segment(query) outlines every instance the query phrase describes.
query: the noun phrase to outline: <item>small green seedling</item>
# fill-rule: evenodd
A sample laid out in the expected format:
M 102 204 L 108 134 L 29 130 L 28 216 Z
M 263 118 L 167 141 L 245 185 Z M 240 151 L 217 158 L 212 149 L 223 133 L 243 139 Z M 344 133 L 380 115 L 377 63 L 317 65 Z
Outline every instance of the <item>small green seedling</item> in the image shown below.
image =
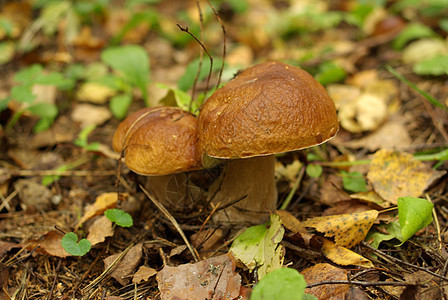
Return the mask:
M 122 79 L 122 89 L 127 97 L 115 97 L 111 104 L 111 109 L 115 115 L 118 111 L 118 116 L 125 116 L 128 107 L 130 103 L 129 99 L 132 99 L 132 88 L 135 87 L 139 89 L 146 105 L 149 106 L 149 102 L 147 89 L 147 85 L 149 81 L 150 72 L 149 65 L 149 57 L 145 50 L 141 46 L 133 45 L 110 47 L 102 52 L 101 57 L 102 61 L 118 73 L 116 79 Z
M 361 173 L 357 171 L 351 172 L 342 171 L 340 175 L 342 176 L 343 184 L 344 188 L 348 191 L 357 193 L 360 192 L 366 192 L 367 190 L 367 185 L 366 180 Z
M 78 243 L 78 237 L 75 233 L 71 232 L 67 233 L 66 233 L 62 239 L 61 243 L 66 252 L 74 256 L 82 256 L 89 252 L 91 248 L 91 242 L 86 239 L 81 239 Z
M 66 78 L 60 73 L 56 72 L 46 72 L 41 65 L 35 64 L 22 70 L 15 74 L 14 79 L 17 83 L 16 85 L 12 87 L 10 96 L 0 101 L 0 111 L 6 108 L 10 101 L 16 101 L 20 106 L 20 107 L 8 123 L 8 127 L 13 126 L 26 111 L 40 118 L 33 131 L 38 132 L 43 131 L 47 129 L 51 126 L 58 114 L 58 109 L 55 104 L 43 102 L 39 103 L 35 102 L 36 96 L 33 92 L 32 88 L 36 85 L 52 85 L 61 90 L 66 90 L 72 88 L 74 85 L 74 80 Z
M 129 227 L 133 226 L 133 220 L 130 214 L 127 213 L 120 209 L 109 209 L 105 211 L 105 216 L 111 221 L 122 227 Z
M 261 300 L 265 299 L 276 300 L 283 300 L 287 299 L 294 300 L 300 300 L 304 299 L 305 294 L 304 292 L 306 285 L 305 279 L 297 270 L 290 268 L 280 268 L 265 275 L 255 287 L 251 295 L 250 300 Z M 315 297 L 311 298 L 307 297 L 306 299 L 316 299 Z
M 99 145 L 101 145 L 97 142 L 89 143 L 88 141 L 88 137 L 91 132 L 96 128 L 96 125 L 89 125 L 82 129 L 82 130 L 79 134 L 77 139 L 74 140 L 74 144 L 88 151 L 98 151 L 99 149 Z
M 309 164 L 306 166 L 306 170 L 305 170 L 307 175 L 312 178 L 319 178 L 321 175 L 323 171 L 322 166 L 317 164 Z

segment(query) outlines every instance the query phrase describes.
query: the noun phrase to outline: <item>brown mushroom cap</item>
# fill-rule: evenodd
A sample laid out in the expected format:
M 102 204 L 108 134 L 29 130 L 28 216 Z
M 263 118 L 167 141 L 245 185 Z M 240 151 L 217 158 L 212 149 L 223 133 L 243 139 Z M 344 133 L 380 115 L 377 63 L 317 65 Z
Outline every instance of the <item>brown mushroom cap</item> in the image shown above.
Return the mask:
M 197 150 L 197 121 L 194 116 L 175 107 L 155 107 L 151 108 L 144 108 L 130 115 L 123 121 L 119 125 L 113 137 L 113 150 L 120 153 L 124 149 L 125 164 L 134 172 L 144 175 L 163 175 L 193 170 L 200 168 L 200 157 Z
M 313 78 L 310 74 L 299 68 L 276 62 L 269 62 L 260 64 L 245 70 L 234 79 L 217 91 L 207 100 L 202 109 L 198 120 L 199 146 L 201 152 L 213 157 L 222 158 L 241 158 L 268 155 L 302 149 L 323 143 L 335 136 L 339 127 L 334 103 L 327 93 L 324 87 Z

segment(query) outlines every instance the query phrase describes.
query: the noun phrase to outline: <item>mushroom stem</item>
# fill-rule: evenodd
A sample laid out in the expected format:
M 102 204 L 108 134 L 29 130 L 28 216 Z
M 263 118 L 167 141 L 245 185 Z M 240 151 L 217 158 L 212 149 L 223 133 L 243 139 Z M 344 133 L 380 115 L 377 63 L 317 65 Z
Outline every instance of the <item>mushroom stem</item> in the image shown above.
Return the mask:
M 222 173 L 210 188 L 209 193 L 210 197 L 213 197 L 212 202 L 215 206 L 219 203 L 221 207 L 235 200 L 242 196 L 247 195 L 243 200 L 223 210 L 218 211 L 214 218 L 219 221 L 233 221 L 257 224 L 264 222 L 269 218 L 269 214 L 276 209 L 277 199 L 277 190 L 274 176 L 275 166 L 275 157 L 272 155 L 267 156 L 233 160 L 226 162 Z
M 193 200 L 189 192 L 188 181 L 188 176 L 184 173 L 175 173 L 177 174 L 172 174 L 160 176 L 149 176 L 147 181 L 149 189 L 156 199 L 164 206 L 168 209 L 180 210 L 184 208 L 193 202 Z

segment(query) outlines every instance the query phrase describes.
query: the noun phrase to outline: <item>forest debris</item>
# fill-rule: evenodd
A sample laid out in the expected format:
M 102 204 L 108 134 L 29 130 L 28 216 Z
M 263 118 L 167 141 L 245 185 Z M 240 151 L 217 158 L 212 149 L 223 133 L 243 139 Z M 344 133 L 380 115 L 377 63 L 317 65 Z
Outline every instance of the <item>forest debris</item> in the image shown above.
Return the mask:
M 287 229 L 295 233 L 299 233 L 303 234 L 307 233 L 306 229 L 300 221 L 288 211 L 284 210 L 278 210 L 274 213 L 280 216 L 283 226 Z
M 98 196 L 93 204 L 87 206 L 86 210 L 83 216 L 77 224 L 76 228 L 86 221 L 94 216 L 99 215 L 103 213 L 108 209 L 115 208 L 117 204 L 118 198 L 118 193 L 114 192 L 104 193 Z M 127 194 L 120 194 L 120 196 L 127 197 Z
M 15 243 L 4 241 L 0 241 L 0 258 L 4 256 L 8 251 L 14 248 L 20 248 L 20 245 Z
M 302 222 L 302 225 L 306 227 L 312 227 L 320 232 L 325 233 L 325 236 L 330 237 L 334 237 L 336 244 L 349 248 L 353 247 L 365 238 L 371 226 L 372 226 L 378 215 L 378 211 L 374 210 L 370 210 L 364 212 L 321 217 L 312 218 Z
M 206 251 L 213 250 L 222 244 L 223 234 L 223 230 L 218 228 L 209 228 L 198 232 L 191 235 L 191 241 L 193 245 L 196 249 Z
M 79 88 L 76 95 L 78 100 L 92 103 L 97 104 L 105 104 L 108 100 L 108 99 L 116 94 L 116 91 L 109 87 L 95 82 L 84 82 Z
M 22 244 L 26 245 L 26 249 L 30 251 L 34 249 L 36 253 L 58 257 L 64 258 L 70 256 L 70 254 L 66 252 L 61 243 L 63 235 L 63 233 L 57 230 L 53 230 L 48 232 L 39 238 L 29 240 Z
M 325 281 L 343 280 L 347 280 L 347 275 L 348 271 L 331 265 L 327 263 L 320 263 L 313 266 L 309 267 L 304 270 L 300 272 L 304 277 L 307 283 L 307 284 L 311 284 L 320 282 Z M 350 288 L 350 285 L 332 284 L 325 284 L 310 288 L 305 289 L 305 293 L 310 294 L 320 299 L 344 299 L 344 295 L 347 293 Z
M 404 124 L 403 118 L 402 116 L 398 116 L 389 120 L 372 133 L 361 138 L 356 140 L 352 140 L 348 142 L 344 143 L 345 146 L 353 148 L 365 148 L 371 151 L 379 150 L 380 148 L 385 149 L 395 150 L 408 147 L 411 143 L 411 139 L 409 135 L 408 130 Z
M 322 251 L 325 256 L 332 261 L 337 264 L 345 266 L 352 265 L 361 267 L 366 268 L 372 268 L 374 267 L 373 263 L 369 260 L 358 254 L 342 246 L 340 246 L 331 241 L 327 239 L 322 239 L 323 241 Z
M 211 258 L 192 264 L 186 264 L 175 267 L 165 266 L 157 275 L 157 281 L 162 300 L 173 299 L 235 299 L 240 295 L 241 285 L 241 276 L 235 272 L 236 262 L 232 255 L 225 254 L 220 256 Z
M 104 242 L 107 236 L 108 237 L 113 236 L 114 232 L 113 225 L 112 223 L 105 215 L 98 217 L 89 228 L 89 233 L 87 237 L 87 240 L 89 240 L 92 246 Z
M 142 257 L 142 248 L 143 244 L 139 243 L 131 248 L 117 264 L 113 268 L 110 274 L 110 276 L 117 280 L 120 284 L 124 286 L 128 284 L 131 280 L 131 274 L 133 274 L 140 261 Z M 105 269 L 106 269 L 121 255 L 118 253 L 108 257 L 104 259 Z
M 229 251 L 233 254 L 235 258 L 251 271 L 258 267 L 258 279 L 260 279 L 269 272 L 279 268 L 282 266 L 284 257 L 284 251 L 283 246 L 279 244 L 283 237 L 284 229 L 281 224 L 281 220 L 279 216 L 273 213 L 271 216 L 270 222 L 263 224 L 247 228 L 244 232 L 235 239 Z
M 77 104 L 71 113 L 71 117 L 73 121 L 81 123 L 81 127 L 86 127 L 90 125 L 101 125 L 112 117 L 111 111 L 107 108 L 90 104 Z
M 364 202 L 374 204 L 379 206 L 383 208 L 386 208 L 390 206 L 388 202 L 386 201 L 374 191 L 368 191 L 366 192 L 361 192 L 353 194 L 350 195 L 351 198 L 360 200 Z
M 37 183 L 35 180 L 29 179 L 18 179 L 14 184 L 14 188 L 17 190 L 22 203 L 28 212 L 41 211 L 41 210 L 46 211 L 51 209 L 52 204 L 51 199 L 53 195 L 49 189 L 41 184 Z
M 134 275 L 132 281 L 132 283 L 136 283 L 139 284 L 139 283 L 148 281 L 149 278 L 157 274 L 157 272 L 155 269 L 148 267 L 144 266 L 140 266 L 140 267 L 136 273 Z
M 367 177 L 372 184 L 376 193 L 393 205 L 397 205 L 397 199 L 404 196 L 417 197 L 421 196 L 424 191 L 436 177 L 436 172 L 427 165 L 422 162 L 417 160 L 410 154 L 402 152 L 396 152 L 382 149 L 376 152 L 373 156 Z

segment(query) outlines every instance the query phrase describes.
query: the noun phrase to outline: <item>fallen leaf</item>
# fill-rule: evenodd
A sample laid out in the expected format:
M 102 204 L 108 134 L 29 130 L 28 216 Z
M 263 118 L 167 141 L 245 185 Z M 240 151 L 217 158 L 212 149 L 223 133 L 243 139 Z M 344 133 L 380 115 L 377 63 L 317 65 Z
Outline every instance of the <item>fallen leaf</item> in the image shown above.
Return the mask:
M 412 42 L 403 50 L 402 55 L 402 59 L 405 64 L 410 64 L 422 61 L 426 59 L 434 57 L 438 55 L 443 55 L 448 53 L 448 46 L 447 48 L 446 43 L 443 39 L 435 38 L 424 38 Z
M 284 257 L 284 248 L 279 244 L 283 237 L 284 229 L 281 224 L 281 220 L 279 216 L 273 213 L 271 216 L 270 222 L 263 224 L 247 228 L 244 232 L 235 239 L 229 251 L 233 254 L 235 258 L 251 271 L 258 267 L 258 278 L 260 279 L 270 271 L 280 268 L 282 266 Z
M 409 135 L 408 130 L 405 126 L 403 121 L 398 118 L 393 118 L 385 123 L 372 133 L 368 135 L 356 140 L 352 140 L 344 143 L 345 146 L 353 148 L 365 148 L 371 151 L 375 151 L 380 148 L 385 149 L 395 150 L 408 147 L 411 143 L 411 139 Z
M 77 104 L 72 111 L 71 116 L 73 121 L 81 123 L 81 127 L 86 127 L 90 125 L 101 125 L 112 117 L 112 115 L 109 109 L 104 107 L 90 104 Z
M 321 217 L 312 218 L 302 222 L 302 225 L 306 227 L 312 227 L 320 232 L 325 233 L 325 236 L 330 237 L 334 237 L 336 244 L 349 248 L 353 247 L 364 239 L 376 219 L 378 215 L 378 211 L 374 210 L 370 210 L 364 212 Z
M 0 300 L 9 300 L 12 298 L 6 293 L 8 284 L 9 276 L 9 267 L 2 263 L 0 263 Z
M 26 210 L 30 212 L 39 211 L 47 211 L 51 209 L 52 205 L 51 199 L 53 195 L 51 191 L 45 186 L 39 183 L 32 179 L 20 179 L 15 182 L 14 187 L 18 192 L 21 203 L 25 206 Z
M 369 191 L 365 192 L 361 192 L 349 195 L 353 199 L 357 199 L 367 203 L 371 203 L 379 206 L 383 208 L 386 208 L 390 206 L 390 203 L 386 201 L 374 191 Z
M 435 175 L 435 171 L 422 162 L 417 160 L 410 154 L 402 152 L 397 152 L 382 149 L 378 151 L 373 155 L 367 177 L 373 186 L 376 193 L 386 200 L 395 205 L 397 204 L 397 199 L 404 196 L 419 197 L 424 191 L 430 183 L 430 181 Z
M 86 210 L 83 216 L 78 223 L 76 227 L 78 228 L 79 226 L 89 219 L 97 215 L 103 214 L 107 209 L 115 208 L 117 204 L 118 198 L 118 194 L 115 192 L 108 193 L 104 193 L 98 196 L 93 204 L 87 206 Z M 129 194 L 120 194 L 120 197 L 124 197 L 127 198 Z
M 365 268 L 372 268 L 374 267 L 373 263 L 369 260 L 358 254 L 342 246 L 337 245 L 333 242 L 327 239 L 323 239 L 323 243 L 322 250 L 324 255 L 329 259 L 335 263 L 341 265 L 346 266 L 350 265 L 357 266 Z
M 300 221 L 288 211 L 284 210 L 278 210 L 274 213 L 280 216 L 283 226 L 287 229 L 295 233 L 303 233 L 301 234 L 307 233 L 306 229 Z
M 113 225 L 112 227 L 112 222 L 105 216 L 99 216 L 101 217 L 97 218 L 89 228 L 89 233 L 86 239 L 90 241 L 92 246 L 101 243 L 105 241 L 106 237 L 108 237 L 113 236 L 114 232 Z
M 236 299 L 240 295 L 241 285 L 241 276 L 235 272 L 236 263 L 234 258 L 229 254 L 225 254 L 220 256 L 211 258 L 192 264 L 186 264 L 175 267 L 165 266 L 157 275 L 158 288 L 161 294 L 160 297 L 162 300 L 175 299 L 184 300 L 193 299 Z
M 178 246 L 174 248 L 170 251 L 169 257 L 171 258 L 173 256 L 181 254 L 186 248 L 187 250 L 187 246 L 185 245 L 182 245 Z
M 157 271 L 154 269 L 149 267 L 143 266 L 142 265 L 134 275 L 132 281 L 132 283 L 136 283 L 138 284 L 144 281 L 146 282 L 151 277 L 157 274 Z
M 223 233 L 222 229 L 210 228 L 198 232 L 192 235 L 191 236 L 191 242 L 196 249 L 201 250 L 207 251 L 210 250 L 215 250 L 215 248 L 221 245 L 223 241 Z
M 10 250 L 14 248 L 20 248 L 20 245 L 15 243 L 4 241 L 0 241 L 0 257 L 2 257 Z
M 300 272 L 304 277 L 308 285 L 324 281 L 347 280 L 347 275 L 348 271 L 331 265 L 327 263 L 320 263 L 313 266 L 309 267 L 304 270 Z M 344 299 L 345 294 L 347 293 L 350 288 L 350 285 L 332 284 L 325 284 L 310 288 L 305 289 L 305 293 L 310 294 L 320 299 Z
M 124 286 L 128 284 L 131 280 L 131 274 L 133 274 L 140 261 L 142 257 L 142 248 L 143 244 L 139 243 L 131 248 L 122 258 L 112 269 L 110 276 L 117 280 L 120 284 Z M 112 262 L 113 262 L 119 257 L 121 253 L 117 253 L 108 257 L 104 259 L 105 269 L 107 269 Z
M 82 84 L 79 88 L 77 92 L 77 96 L 78 100 L 92 103 L 97 104 L 103 104 L 107 102 L 109 98 L 116 94 L 115 90 L 114 90 L 107 86 L 98 83 L 92 82 L 87 82 Z
M 63 235 L 64 234 L 57 230 L 52 230 L 45 234 L 41 237 L 36 239 L 32 239 L 27 241 L 23 243 L 29 251 L 33 250 L 37 253 L 64 258 L 70 256 L 70 254 L 66 252 L 61 243 Z

